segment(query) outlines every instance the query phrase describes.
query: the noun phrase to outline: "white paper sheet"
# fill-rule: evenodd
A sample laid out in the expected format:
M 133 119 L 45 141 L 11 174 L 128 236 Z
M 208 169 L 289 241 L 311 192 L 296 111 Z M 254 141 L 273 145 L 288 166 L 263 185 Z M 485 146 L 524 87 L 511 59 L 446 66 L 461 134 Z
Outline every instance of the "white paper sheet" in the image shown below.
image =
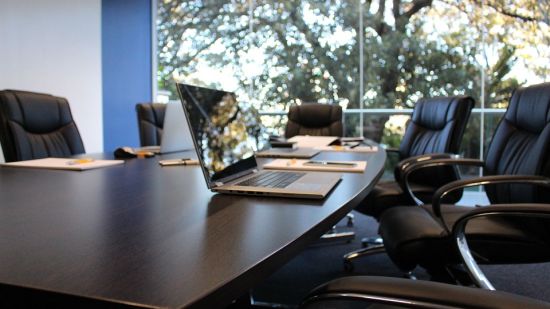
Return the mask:
M 99 168 L 121 164 L 125 162 L 122 160 L 100 160 L 81 158 L 83 159 L 75 158 L 45 158 L 43 159 L 39 159 L 6 163 L 0 164 L 1 166 L 12 167 L 34 168 L 47 169 L 75 170 L 79 171 Z
M 333 172 L 345 172 L 362 173 L 366 169 L 367 163 L 366 161 L 354 161 L 314 160 L 288 159 L 276 159 L 262 166 L 265 169 L 292 170 L 314 171 Z M 307 162 L 322 162 L 331 163 L 324 165 L 320 164 L 308 165 Z M 344 163 L 340 166 L 339 163 Z M 343 165 L 348 164 L 350 165 Z

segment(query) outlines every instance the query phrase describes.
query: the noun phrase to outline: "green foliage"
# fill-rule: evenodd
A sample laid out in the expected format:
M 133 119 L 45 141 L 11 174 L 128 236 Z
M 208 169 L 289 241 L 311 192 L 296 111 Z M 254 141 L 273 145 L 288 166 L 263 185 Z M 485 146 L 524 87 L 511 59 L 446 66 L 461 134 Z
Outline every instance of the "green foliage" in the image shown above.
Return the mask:
M 204 61 L 215 67 L 233 66 L 243 88 L 250 85 L 249 77 L 244 75 L 239 58 L 252 47 L 260 48 L 266 61 L 255 81 L 261 88 L 259 100 L 264 103 L 263 110 L 280 110 L 296 102 L 323 101 L 346 104 L 350 108 L 357 108 L 363 96 L 358 92 L 359 62 L 359 53 L 357 32 L 358 8 L 356 3 L 335 1 L 310 3 L 295 1 L 265 1 L 254 9 L 254 34 L 249 33 L 249 23 L 248 10 L 244 7 L 216 1 L 164 1 L 159 4 L 159 88 L 173 88 L 173 76 L 186 76 L 198 69 L 199 60 Z M 366 99 L 366 106 L 379 107 L 411 106 L 414 102 L 408 89 L 414 89 L 414 96 L 445 94 L 457 89 L 463 89 L 465 75 L 459 70 L 450 70 L 457 63 L 473 66 L 472 62 L 455 53 L 448 53 L 448 48 L 428 41 L 419 29 L 420 23 L 412 24 L 405 20 L 392 28 L 379 16 L 379 12 L 371 13 L 370 1 L 364 4 L 365 19 L 364 40 L 365 90 L 376 94 Z M 406 7 L 408 2 L 393 1 L 398 5 Z M 335 36 L 347 36 L 343 40 Z M 219 45 L 224 48 L 212 48 Z
M 481 9 L 479 1 L 409 1 L 405 0 L 343 1 L 336 0 L 320 1 L 289 0 L 285 1 L 265 0 L 254 4 L 252 20 L 247 2 L 204 0 L 159 0 L 157 28 L 158 26 L 159 89 L 168 89 L 175 97 L 174 78 L 205 86 L 224 88 L 220 81 L 224 77 L 237 82 L 236 91 L 241 99 L 252 100 L 258 109 L 265 111 L 285 111 L 289 105 L 316 101 L 342 105 L 346 108 L 361 108 L 361 101 L 368 108 L 411 108 L 419 98 L 446 95 L 468 94 L 476 97 L 481 87 L 480 70 L 486 69 L 486 106 L 503 107 L 510 93 L 520 82 L 510 77 L 511 69 L 518 59 L 509 31 L 521 28 L 522 22 L 529 23 L 545 16 L 523 14 L 522 5 L 502 6 L 494 1 Z M 492 65 L 490 61 L 480 64 L 479 58 L 488 56 L 479 41 L 485 38 L 480 34 L 493 26 L 505 30 L 503 35 L 494 35 L 492 45 L 500 47 L 497 62 Z M 381 139 L 386 117 L 380 117 L 375 120 L 366 120 L 364 133 L 377 140 Z M 363 34 L 363 93 L 360 93 L 360 38 L 358 34 Z M 358 118 L 352 118 L 346 124 L 353 135 L 358 135 Z M 206 77 L 196 74 L 206 67 L 220 69 Z M 455 21 L 461 19 L 462 24 L 469 22 L 468 27 L 453 28 Z M 359 21 L 360 4 L 363 13 L 362 30 Z M 532 0 L 525 0 L 521 2 L 531 6 Z

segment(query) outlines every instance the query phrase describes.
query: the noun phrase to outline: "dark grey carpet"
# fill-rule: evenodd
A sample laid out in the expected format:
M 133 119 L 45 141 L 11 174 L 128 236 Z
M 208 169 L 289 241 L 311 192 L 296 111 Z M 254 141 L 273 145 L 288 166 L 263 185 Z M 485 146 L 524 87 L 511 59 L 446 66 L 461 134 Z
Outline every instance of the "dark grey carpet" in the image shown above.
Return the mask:
M 298 304 L 303 297 L 313 288 L 332 279 L 349 275 L 367 275 L 399 277 L 402 275 L 392 263 L 386 254 L 379 254 L 357 260 L 354 264 L 356 269 L 351 273 L 344 272 L 342 261 L 342 256 L 346 253 L 360 247 L 360 239 L 363 237 L 376 235 L 378 223 L 373 219 L 355 212 L 355 225 L 354 230 L 357 235 L 355 240 L 350 243 L 337 243 L 312 245 L 254 289 L 253 294 L 255 300 L 285 304 Z M 543 300 L 550 301 L 549 279 L 550 271 L 550 263 L 543 264 L 484 266 L 482 267 L 488 277 L 498 290 L 502 290 Z M 422 269 L 418 269 L 413 273 L 421 280 L 429 280 L 428 276 Z

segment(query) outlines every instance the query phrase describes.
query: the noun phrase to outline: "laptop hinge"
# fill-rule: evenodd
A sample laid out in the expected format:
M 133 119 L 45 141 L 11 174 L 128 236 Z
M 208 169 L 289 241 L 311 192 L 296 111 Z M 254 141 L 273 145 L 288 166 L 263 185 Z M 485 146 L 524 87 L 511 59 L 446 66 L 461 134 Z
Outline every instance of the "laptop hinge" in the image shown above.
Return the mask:
M 216 181 L 212 182 L 214 184 L 214 188 L 217 187 L 221 186 L 238 178 L 254 173 L 258 172 L 258 169 L 256 168 L 252 168 L 254 169 L 249 169 L 227 177 L 225 177 Z

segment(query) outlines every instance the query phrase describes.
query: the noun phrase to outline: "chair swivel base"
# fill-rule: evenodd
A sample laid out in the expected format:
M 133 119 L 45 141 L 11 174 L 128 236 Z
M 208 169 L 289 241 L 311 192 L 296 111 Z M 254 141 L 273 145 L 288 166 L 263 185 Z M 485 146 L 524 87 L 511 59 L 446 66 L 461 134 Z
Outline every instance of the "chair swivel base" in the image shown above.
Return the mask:
M 355 237 L 355 233 L 352 231 L 350 232 L 328 232 L 321 236 L 320 240 L 321 242 L 330 241 L 334 241 L 339 240 L 343 241 L 348 242 L 352 241 Z
M 381 245 L 383 244 L 383 240 L 380 236 L 377 236 L 373 237 L 366 237 L 361 239 L 361 241 L 363 248 L 374 245 Z
M 344 265 L 344 269 L 349 272 L 353 271 L 354 267 L 353 263 L 352 261 L 357 258 L 364 256 L 367 256 L 381 253 L 385 252 L 385 248 L 383 244 L 379 245 L 377 245 L 371 246 L 357 250 L 351 252 L 344 255 L 343 259 Z
M 346 216 L 347 220 L 347 224 L 346 222 L 347 227 L 351 227 L 350 228 L 354 226 L 354 214 L 350 213 L 349 212 Z
M 326 242 L 339 241 L 344 241 L 349 243 L 350 242 L 355 239 L 355 232 L 351 231 L 342 232 L 338 232 L 336 226 L 335 226 L 329 231 L 320 237 L 320 242 L 322 243 Z M 350 213 L 349 212 L 346 216 L 346 226 L 350 228 L 354 227 L 354 215 Z

